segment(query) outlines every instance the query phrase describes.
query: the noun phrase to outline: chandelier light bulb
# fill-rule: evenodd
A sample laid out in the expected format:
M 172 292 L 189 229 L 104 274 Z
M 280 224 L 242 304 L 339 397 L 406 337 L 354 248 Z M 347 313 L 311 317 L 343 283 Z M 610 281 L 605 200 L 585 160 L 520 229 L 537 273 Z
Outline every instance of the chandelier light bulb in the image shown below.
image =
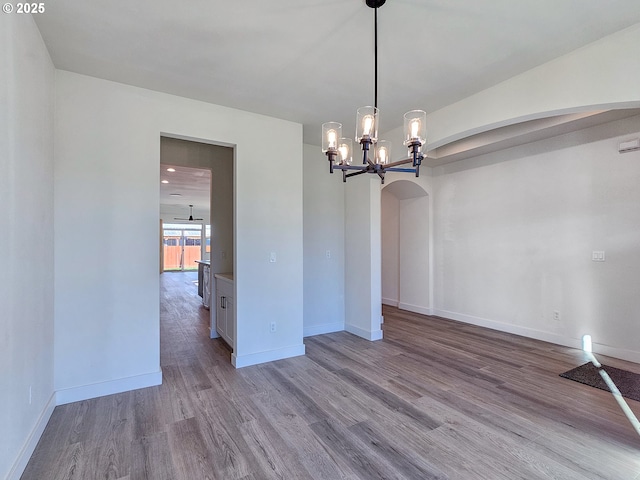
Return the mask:
M 338 140 L 342 135 L 342 124 L 335 122 L 327 122 L 322 125 L 322 150 L 324 153 L 329 152 L 336 152 L 338 145 Z
M 349 138 L 341 138 L 339 142 L 338 153 L 339 151 L 339 163 L 343 165 L 350 165 L 352 160 L 352 140 Z
M 386 148 L 381 148 L 379 151 L 379 162 L 377 163 L 386 164 L 387 162 L 387 153 Z
M 381 165 L 385 165 L 391 162 L 391 153 L 392 145 L 390 141 L 382 140 L 377 143 L 376 148 L 376 154 L 375 159 L 376 163 Z
M 366 140 L 370 143 L 376 143 L 378 132 L 378 111 L 377 107 L 367 106 L 358 108 L 357 112 L 356 127 L 356 141 L 359 142 Z
M 327 139 L 329 148 L 336 148 L 337 142 L 336 143 L 337 137 L 337 135 L 335 130 L 329 130 L 327 134 Z
M 404 114 L 405 145 L 413 145 L 416 147 L 422 146 L 426 141 L 426 112 L 419 110 L 412 110 Z
M 411 122 L 411 138 L 416 140 L 419 136 L 420 125 L 420 121 L 416 119 Z
M 366 135 L 370 137 L 373 124 L 373 116 L 369 115 L 366 115 L 363 120 L 363 135 Z

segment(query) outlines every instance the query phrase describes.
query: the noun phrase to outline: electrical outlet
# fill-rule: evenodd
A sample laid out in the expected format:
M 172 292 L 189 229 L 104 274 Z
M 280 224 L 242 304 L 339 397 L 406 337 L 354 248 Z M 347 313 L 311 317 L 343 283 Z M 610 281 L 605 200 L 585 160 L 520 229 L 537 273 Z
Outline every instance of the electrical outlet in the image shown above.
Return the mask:
M 553 319 L 556 321 L 560 321 L 560 312 L 556 310 L 557 311 L 553 311 Z
M 270 255 L 270 263 L 275 263 L 277 258 L 276 256 L 276 252 L 271 252 Z
M 331 258 L 331 252 L 330 250 L 326 250 L 326 258 L 329 259 Z
M 276 323 L 277 322 L 273 321 L 270 324 L 270 332 L 272 333 L 276 332 Z

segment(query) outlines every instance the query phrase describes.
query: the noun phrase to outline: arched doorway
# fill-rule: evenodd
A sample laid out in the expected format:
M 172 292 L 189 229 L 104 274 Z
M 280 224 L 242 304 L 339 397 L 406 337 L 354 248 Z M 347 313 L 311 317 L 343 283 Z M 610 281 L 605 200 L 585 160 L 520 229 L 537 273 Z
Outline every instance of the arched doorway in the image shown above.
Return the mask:
M 383 187 L 381 199 L 382 273 L 382 295 L 383 303 L 418 313 L 427 314 L 431 313 L 430 257 L 430 209 L 428 192 L 419 184 L 409 180 L 396 180 Z

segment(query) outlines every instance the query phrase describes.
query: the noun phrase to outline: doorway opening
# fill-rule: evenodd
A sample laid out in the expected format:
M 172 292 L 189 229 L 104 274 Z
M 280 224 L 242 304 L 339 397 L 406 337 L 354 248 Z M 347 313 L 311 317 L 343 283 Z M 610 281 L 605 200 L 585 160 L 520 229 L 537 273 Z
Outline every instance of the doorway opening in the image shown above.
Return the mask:
M 398 180 L 383 187 L 381 198 L 382 262 L 382 303 L 405 310 L 428 315 L 432 307 L 430 284 L 430 238 L 429 195 L 419 184 L 408 180 Z
M 163 225 L 163 245 L 164 271 L 188 271 L 197 270 L 197 262 L 202 260 L 207 252 L 203 251 L 203 247 L 210 246 L 210 227 L 208 224 L 204 230 L 202 225 L 177 224 L 167 223 Z M 209 236 L 203 242 L 203 236 L 206 236 L 206 232 L 209 232 Z
M 198 261 L 208 261 L 211 249 L 210 205 L 211 179 L 211 171 L 207 169 L 186 167 L 161 162 L 160 216 L 161 256 L 161 272 L 180 271 L 193 271 L 198 269 Z
M 209 338 L 217 338 L 219 334 L 216 311 L 216 277 L 222 275 L 233 278 L 234 260 L 234 154 L 233 147 L 162 135 L 160 139 L 160 228 L 160 273 L 165 273 L 161 282 L 161 298 L 169 305 L 173 303 L 170 295 L 176 295 L 176 301 L 180 301 L 178 289 L 165 290 L 162 284 L 180 286 L 186 295 L 200 297 L 200 308 L 191 320 L 195 328 L 206 330 Z M 228 321 L 235 332 L 235 314 L 230 316 L 227 309 Z M 206 326 L 200 324 L 205 316 L 208 320 Z M 232 340 L 229 344 L 232 350 L 235 344 Z

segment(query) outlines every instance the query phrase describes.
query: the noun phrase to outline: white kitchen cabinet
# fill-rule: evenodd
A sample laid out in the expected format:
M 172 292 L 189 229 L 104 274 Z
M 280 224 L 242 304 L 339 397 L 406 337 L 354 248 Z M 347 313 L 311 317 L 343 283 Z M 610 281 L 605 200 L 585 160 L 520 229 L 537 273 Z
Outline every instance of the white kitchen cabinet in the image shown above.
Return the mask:
M 236 326 L 235 325 L 234 282 L 232 274 L 214 274 L 215 281 L 216 315 L 216 331 L 233 349 L 234 347 Z

